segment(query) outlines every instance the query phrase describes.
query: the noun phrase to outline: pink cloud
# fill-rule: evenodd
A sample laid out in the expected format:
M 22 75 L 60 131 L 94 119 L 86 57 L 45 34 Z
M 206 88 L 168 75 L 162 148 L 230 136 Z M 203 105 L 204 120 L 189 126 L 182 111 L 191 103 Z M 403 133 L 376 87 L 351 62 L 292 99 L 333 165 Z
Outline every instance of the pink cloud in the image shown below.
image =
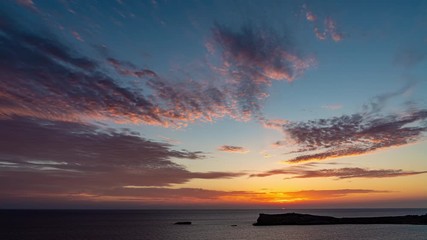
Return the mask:
M 77 31 L 73 31 L 71 32 L 74 38 L 79 41 L 84 42 L 84 41 L 81 36 Z
M 369 114 L 361 114 L 345 115 L 328 119 L 321 119 L 307 122 L 291 123 L 283 126 L 283 131 L 294 141 L 301 147 L 297 153 L 303 154 L 287 161 L 291 163 L 298 163 L 308 161 L 316 161 L 347 156 L 366 154 L 374 151 L 407 145 L 419 141 L 427 130 L 426 126 L 427 114 L 427 110 L 419 110 L 400 115 L 393 114 L 386 116 L 377 116 Z M 408 125 L 415 124 L 412 126 Z
M 236 146 L 225 145 L 218 147 L 218 149 L 219 151 L 235 153 L 246 153 L 250 151 L 246 149 L 247 148 Z
M 37 9 L 33 1 L 34 0 L 16 0 L 17 3 L 32 10 L 37 10 Z
M 338 42 L 344 39 L 344 37 L 340 30 L 339 30 L 335 21 L 330 17 L 326 17 L 323 22 L 319 24 L 318 18 L 317 17 L 312 11 L 308 9 L 307 5 L 303 4 L 302 8 L 305 13 L 305 17 L 307 21 L 311 23 L 313 26 L 313 31 L 317 39 L 321 40 L 325 40 L 330 37 L 333 41 Z M 323 25 L 323 30 L 320 29 L 322 28 L 318 25 Z
M 290 176 L 289 179 L 298 178 L 328 178 L 333 177 L 337 179 L 362 178 L 385 178 L 396 177 L 409 176 L 423 174 L 427 173 L 427 171 L 405 171 L 401 169 L 379 169 L 357 168 L 343 168 L 321 169 L 315 169 L 308 165 L 306 166 L 302 165 L 302 166 L 291 167 L 287 168 L 277 169 L 255 174 L 251 174 L 250 177 L 265 177 L 277 175 L 286 175 Z
M 317 18 L 312 11 L 307 11 L 306 14 L 306 19 L 311 22 L 313 22 L 317 20 Z

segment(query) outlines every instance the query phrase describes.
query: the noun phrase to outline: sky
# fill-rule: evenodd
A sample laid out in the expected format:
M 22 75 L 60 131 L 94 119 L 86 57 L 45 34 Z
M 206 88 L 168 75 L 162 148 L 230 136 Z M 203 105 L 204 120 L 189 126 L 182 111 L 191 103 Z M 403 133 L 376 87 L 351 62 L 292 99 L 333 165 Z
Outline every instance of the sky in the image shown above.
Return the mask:
M 314 208 L 427 207 L 427 1 L 302 1 L 206 1 L 194 0 L 178 1 L 162 0 L 140 1 L 113 0 L 101 1 L 67 0 L 4 0 L 0 5 L 0 208 Z

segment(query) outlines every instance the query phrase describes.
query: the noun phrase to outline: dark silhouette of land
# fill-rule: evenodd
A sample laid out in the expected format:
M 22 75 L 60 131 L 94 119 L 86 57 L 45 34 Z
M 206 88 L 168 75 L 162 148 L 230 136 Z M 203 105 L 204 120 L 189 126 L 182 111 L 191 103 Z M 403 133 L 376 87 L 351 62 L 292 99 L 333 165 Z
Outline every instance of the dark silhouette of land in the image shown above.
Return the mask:
M 340 224 L 408 224 L 423 225 L 427 225 L 427 214 L 421 215 L 392 216 L 378 217 L 349 217 L 339 218 L 328 216 L 320 216 L 307 214 L 291 213 L 284 214 L 260 214 L 258 218 L 256 223 L 252 224 L 255 226 L 280 225 L 317 225 Z
M 173 224 L 178 225 L 190 225 L 193 223 L 189 221 L 185 221 L 183 222 L 176 222 Z

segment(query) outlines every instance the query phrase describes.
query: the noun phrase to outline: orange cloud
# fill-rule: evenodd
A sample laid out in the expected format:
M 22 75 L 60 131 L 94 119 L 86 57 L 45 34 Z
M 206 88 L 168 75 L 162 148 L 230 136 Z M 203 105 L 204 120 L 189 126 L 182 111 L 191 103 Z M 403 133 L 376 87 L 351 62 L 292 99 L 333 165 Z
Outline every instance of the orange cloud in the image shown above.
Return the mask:
M 236 146 L 225 145 L 218 147 L 218 149 L 219 151 L 235 153 L 246 153 L 250 151 L 246 149 L 247 148 Z
M 255 174 L 251 174 L 250 177 L 265 177 L 277 175 L 290 175 L 289 179 L 290 178 L 320 178 L 318 177 L 326 178 L 333 177 L 337 179 L 360 178 L 384 178 L 395 177 L 408 176 L 422 174 L 427 173 L 427 171 L 405 171 L 401 169 L 379 169 L 357 168 L 343 168 L 321 169 L 313 169 L 302 166 L 293 167 L 273 170 Z

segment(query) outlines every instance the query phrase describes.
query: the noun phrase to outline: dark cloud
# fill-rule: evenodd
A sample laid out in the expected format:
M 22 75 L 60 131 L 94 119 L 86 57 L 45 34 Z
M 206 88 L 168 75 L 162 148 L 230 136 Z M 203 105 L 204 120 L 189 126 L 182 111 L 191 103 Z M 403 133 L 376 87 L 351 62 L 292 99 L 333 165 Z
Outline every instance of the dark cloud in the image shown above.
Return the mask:
M 422 174 L 427 173 L 427 171 L 404 171 L 400 169 L 381 169 L 355 168 L 345 168 L 323 169 L 310 169 L 298 167 L 291 167 L 289 168 L 278 169 L 267 171 L 262 173 L 254 174 L 250 175 L 250 177 L 264 177 L 276 175 L 292 175 L 288 178 L 302 178 L 333 177 L 338 179 L 359 178 L 382 178 L 395 177 L 408 176 Z
M 129 133 L 103 129 L 96 126 L 70 122 L 63 122 L 30 118 L 15 117 L 13 118 L 0 120 L 0 170 L 0 188 L 3 193 L 17 193 L 34 192 L 50 194 L 55 193 L 74 193 L 92 191 L 96 189 L 106 189 L 128 185 L 151 186 L 166 186 L 172 184 L 184 183 L 194 178 L 205 179 L 231 178 L 245 175 L 241 173 L 223 172 L 192 172 L 187 170 L 182 166 L 173 162 L 172 159 L 200 159 L 204 157 L 201 152 L 192 152 L 184 150 L 174 150 L 172 145 L 151 141 Z
M 238 104 L 243 115 L 248 115 L 259 114 L 261 107 L 259 102 L 267 96 L 266 88 L 270 85 L 272 80 L 279 80 L 292 81 L 311 65 L 311 60 L 304 59 L 295 49 L 297 49 L 290 43 L 289 36 L 282 37 L 273 30 L 259 27 L 252 25 L 247 25 L 236 31 L 229 28 L 223 25 L 216 24 L 213 29 L 213 39 L 217 47 L 221 50 L 223 61 L 223 65 L 221 68 L 221 73 L 230 79 L 230 88 Z
M 331 158 L 364 154 L 380 149 L 389 148 L 405 145 L 415 142 L 421 139 L 422 135 L 427 129 L 426 121 L 427 117 L 427 110 L 420 110 L 398 115 L 393 114 L 385 116 L 381 116 L 370 114 L 361 114 L 345 115 L 328 119 L 322 119 L 305 122 L 290 123 L 283 125 L 283 131 L 294 141 L 301 147 L 297 152 L 303 154 L 287 161 L 291 163 L 295 163 L 313 160 L 323 160 Z
M 240 153 L 246 153 L 249 151 L 246 148 L 238 146 L 223 145 L 218 148 L 219 151 L 227 152 Z

